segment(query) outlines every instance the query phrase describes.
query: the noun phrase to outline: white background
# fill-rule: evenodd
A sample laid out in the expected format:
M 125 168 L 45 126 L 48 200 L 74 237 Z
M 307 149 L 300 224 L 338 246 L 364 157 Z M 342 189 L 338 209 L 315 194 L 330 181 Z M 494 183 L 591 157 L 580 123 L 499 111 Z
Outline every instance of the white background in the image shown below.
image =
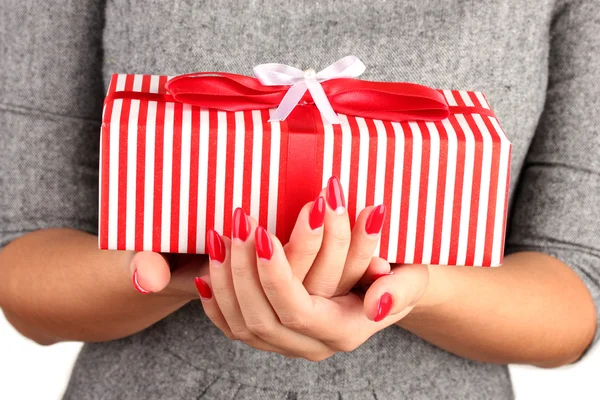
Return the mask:
M 63 391 L 70 372 L 70 369 L 80 347 L 78 343 L 64 343 L 47 347 L 39 346 L 19 335 L 8 323 L 0 312 L 0 400 L 52 400 L 59 399 Z M 552 400 L 556 399 L 585 400 L 600 400 L 600 345 L 585 358 L 574 366 L 551 370 L 545 370 L 520 366 L 511 368 L 517 400 Z

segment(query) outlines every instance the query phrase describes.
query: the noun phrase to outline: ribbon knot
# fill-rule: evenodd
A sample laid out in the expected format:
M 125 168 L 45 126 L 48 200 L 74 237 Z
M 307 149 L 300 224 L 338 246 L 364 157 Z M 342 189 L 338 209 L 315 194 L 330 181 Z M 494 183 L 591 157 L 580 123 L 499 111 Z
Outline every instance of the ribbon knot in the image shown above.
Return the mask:
M 340 121 L 320 83 L 328 80 L 344 78 L 355 78 L 364 72 L 365 66 L 356 56 L 350 55 L 337 61 L 326 68 L 318 72 L 311 68 L 304 71 L 284 64 L 272 63 L 256 65 L 253 70 L 260 83 L 266 86 L 290 86 L 270 120 L 284 120 L 300 102 L 307 91 L 311 94 L 312 100 L 321 113 L 324 119 L 331 124 L 339 124 Z

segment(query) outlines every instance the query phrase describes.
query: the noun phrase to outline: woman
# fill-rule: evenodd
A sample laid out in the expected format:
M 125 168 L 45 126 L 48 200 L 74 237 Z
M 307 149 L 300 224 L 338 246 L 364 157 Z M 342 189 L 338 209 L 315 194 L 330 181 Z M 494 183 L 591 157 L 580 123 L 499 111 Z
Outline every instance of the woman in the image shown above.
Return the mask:
M 0 280 L 0 303 L 9 321 L 24 335 L 44 345 L 66 340 L 87 341 L 79 357 L 64 398 L 373 399 L 418 398 L 513 398 L 507 362 L 552 367 L 576 362 L 597 338 L 597 308 L 600 303 L 600 228 L 597 206 L 600 200 L 599 90 L 600 4 L 591 0 L 478 2 L 422 0 L 416 3 L 383 1 L 253 2 L 145 1 L 73 1 L 59 7 L 50 1 L 15 1 L 2 2 L 2 68 L 0 164 L 2 168 Z M 101 104 L 111 72 L 176 74 L 200 70 L 224 71 L 249 74 L 253 66 L 267 61 L 320 68 L 347 54 L 355 54 L 369 66 L 363 79 L 418 82 L 432 87 L 475 89 L 485 91 L 513 144 L 509 226 L 503 267 L 492 269 L 389 265 L 375 258 L 369 266 L 362 255 L 375 240 L 367 231 L 368 207 L 351 236 L 343 215 L 334 213 L 343 198 L 333 179 L 325 192 L 324 228 L 310 231 L 310 203 L 298 217 L 297 233 L 286 249 L 238 210 L 232 243 L 212 232 L 211 258 L 163 257 L 157 254 L 98 251 L 96 238 L 98 138 Z M 358 279 L 368 284 L 391 267 L 396 274 L 376 279 L 363 299 L 347 292 Z M 194 283 L 196 276 L 205 312 L 197 305 Z

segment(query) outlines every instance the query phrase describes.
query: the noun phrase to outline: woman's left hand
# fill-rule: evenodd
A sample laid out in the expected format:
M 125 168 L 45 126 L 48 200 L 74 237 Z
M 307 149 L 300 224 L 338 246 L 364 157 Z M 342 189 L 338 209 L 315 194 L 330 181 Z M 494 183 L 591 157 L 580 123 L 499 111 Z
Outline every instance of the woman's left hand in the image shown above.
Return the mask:
M 221 262 L 211 259 L 210 276 L 198 277 L 197 282 L 205 312 L 214 323 L 231 339 L 240 340 L 257 349 L 276 352 L 291 357 L 300 357 L 315 361 L 326 359 L 337 352 L 354 350 L 375 333 L 397 322 L 410 312 L 426 290 L 428 279 L 428 270 L 426 266 L 406 265 L 396 267 L 386 274 L 380 271 L 390 271 L 390 266 L 385 260 L 374 257 L 358 284 L 371 284 L 364 296 L 353 292 L 330 298 L 309 294 L 303 283 L 295 274 L 278 239 L 244 214 L 248 224 L 248 234 L 244 241 L 234 238 L 234 243 L 213 231 L 211 234 L 221 252 Z M 235 255 L 235 264 L 232 271 L 231 259 L 232 251 Z

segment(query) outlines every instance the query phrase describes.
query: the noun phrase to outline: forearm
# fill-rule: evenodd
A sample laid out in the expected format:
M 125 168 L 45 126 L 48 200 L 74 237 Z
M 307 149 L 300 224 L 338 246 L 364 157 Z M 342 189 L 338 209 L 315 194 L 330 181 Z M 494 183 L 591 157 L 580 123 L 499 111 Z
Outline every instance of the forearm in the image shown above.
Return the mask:
M 167 293 L 142 296 L 133 289 L 127 267 L 133 253 L 125 252 L 99 251 L 97 247 L 97 237 L 79 231 L 64 229 L 55 229 L 30 233 L 14 241 L 0 252 L 0 305 L 9 320 L 22 334 L 44 345 L 65 340 L 96 341 L 112 340 L 138 332 L 183 306 L 187 301 L 179 296 L 171 296 Z
M 397 324 L 429 342 L 457 355 L 475 360 L 496 363 L 521 363 L 549 367 L 558 366 L 576 361 L 592 341 L 596 326 L 596 314 L 594 305 L 586 286 L 570 268 L 554 258 L 538 253 L 515 253 L 506 257 L 503 267 L 492 269 L 430 266 L 430 282 L 426 293 L 411 313 Z

